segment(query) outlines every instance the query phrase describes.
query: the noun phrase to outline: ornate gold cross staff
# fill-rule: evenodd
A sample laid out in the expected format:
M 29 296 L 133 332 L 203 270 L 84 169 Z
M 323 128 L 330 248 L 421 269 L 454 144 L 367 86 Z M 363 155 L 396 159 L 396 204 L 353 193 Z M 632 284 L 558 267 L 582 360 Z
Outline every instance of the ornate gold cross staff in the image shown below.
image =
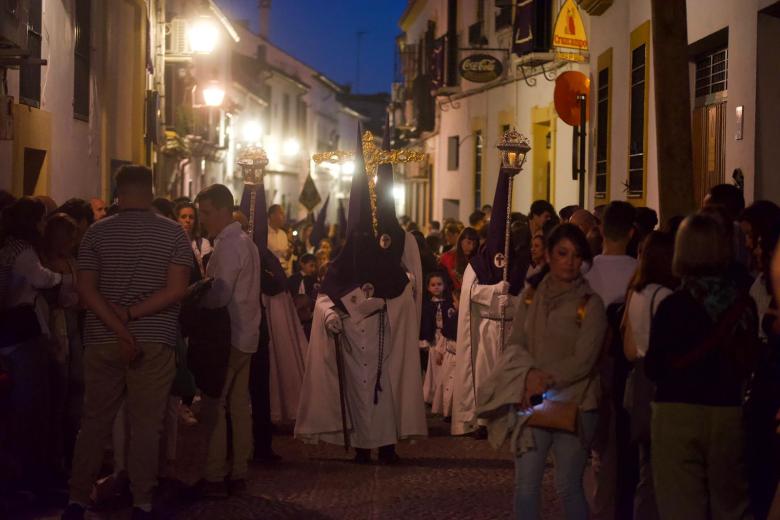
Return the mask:
M 403 150 L 405 149 L 385 150 L 376 146 L 373 134 L 369 131 L 365 131 L 361 139 L 365 169 L 368 179 L 374 236 L 378 235 L 378 228 L 375 179 L 380 164 L 395 164 L 413 162 L 421 162 L 425 160 L 425 152 Z M 330 162 L 340 164 L 355 157 L 353 153 L 339 150 L 315 154 L 312 158 L 315 163 Z

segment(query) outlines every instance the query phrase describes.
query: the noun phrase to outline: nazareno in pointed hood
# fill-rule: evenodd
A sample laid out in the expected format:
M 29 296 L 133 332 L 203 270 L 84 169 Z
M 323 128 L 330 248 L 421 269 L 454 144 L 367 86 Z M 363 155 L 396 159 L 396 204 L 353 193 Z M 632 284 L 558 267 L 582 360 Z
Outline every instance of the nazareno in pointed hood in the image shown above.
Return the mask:
M 400 265 L 404 251 L 405 239 L 405 232 L 398 222 L 395 210 L 395 201 L 393 191 L 394 184 L 392 164 L 381 164 L 378 168 L 376 187 L 378 228 L 378 234 L 380 246 L 384 255 L 389 256 Z M 384 149 L 391 149 L 390 137 L 389 120 L 386 119 L 384 132 L 383 145 Z
M 319 243 L 322 239 L 327 237 L 326 217 L 330 198 L 329 194 L 316 217 L 310 238 L 310 242 L 314 246 L 315 250 L 319 248 Z
M 249 218 L 253 218 L 250 214 L 250 203 L 252 190 L 256 191 L 256 196 L 254 216 L 254 226 L 252 239 L 258 248 L 261 260 L 261 268 L 265 275 L 261 284 L 262 292 L 270 296 L 277 294 L 280 288 L 286 288 L 286 275 L 277 257 L 267 248 L 268 238 L 268 229 L 266 199 L 263 182 L 256 184 L 245 184 L 239 209 Z
M 373 296 L 388 299 L 395 298 L 402 293 L 408 281 L 405 271 L 401 268 L 400 258 L 397 262 L 380 247 L 378 238 L 374 235 L 369 186 L 364 164 L 360 129 L 358 135 L 357 151 L 355 155 L 355 171 L 352 180 L 346 229 L 346 241 L 339 254 L 331 263 L 322 284 L 321 291 L 328 295 L 335 304 L 341 306 L 341 298 L 356 288 L 364 288 L 369 283 L 373 291 Z
M 493 204 L 487 239 L 485 243 L 471 259 L 470 264 L 475 272 L 478 283 L 484 285 L 495 285 L 503 280 L 503 271 L 500 260 L 503 256 L 504 249 L 508 200 L 509 195 L 508 184 L 510 176 L 515 173 L 509 170 L 502 168 L 499 173 Z M 508 263 L 509 267 L 508 278 L 510 284 L 509 293 L 516 296 L 523 288 L 528 262 L 519 257 L 510 243 Z

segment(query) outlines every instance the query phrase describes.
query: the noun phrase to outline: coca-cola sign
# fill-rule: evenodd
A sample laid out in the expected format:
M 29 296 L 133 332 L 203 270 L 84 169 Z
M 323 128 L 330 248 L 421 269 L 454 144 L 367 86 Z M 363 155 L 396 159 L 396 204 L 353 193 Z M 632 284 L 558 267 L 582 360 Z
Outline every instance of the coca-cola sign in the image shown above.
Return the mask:
M 485 54 L 476 54 L 467 57 L 460 62 L 459 68 L 460 74 L 465 80 L 477 83 L 486 83 L 497 79 L 503 75 L 503 65 L 501 61 L 493 56 Z

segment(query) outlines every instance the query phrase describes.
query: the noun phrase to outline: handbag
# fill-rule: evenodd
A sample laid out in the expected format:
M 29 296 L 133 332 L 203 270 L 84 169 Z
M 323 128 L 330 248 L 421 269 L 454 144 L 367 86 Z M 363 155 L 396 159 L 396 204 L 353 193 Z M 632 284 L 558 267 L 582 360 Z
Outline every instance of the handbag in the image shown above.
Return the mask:
M 576 431 L 579 406 L 573 402 L 555 401 L 546 399 L 539 405 L 535 406 L 526 424 L 527 426 L 564 431 L 572 433 Z

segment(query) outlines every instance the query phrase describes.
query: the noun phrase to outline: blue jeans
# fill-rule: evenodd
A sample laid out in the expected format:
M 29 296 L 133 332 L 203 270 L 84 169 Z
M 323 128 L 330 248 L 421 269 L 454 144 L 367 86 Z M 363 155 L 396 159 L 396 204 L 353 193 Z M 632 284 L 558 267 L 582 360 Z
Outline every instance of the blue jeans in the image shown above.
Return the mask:
M 584 440 L 579 435 L 566 432 L 530 427 L 536 447 L 516 458 L 515 467 L 515 518 L 526 520 L 534 520 L 539 518 L 541 487 L 548 452 L 552 449 L 555 467 L 555 480 L 557 492 L 563 504 L 564 515 L 567 520 L 588 520 L 588 508 L 583 489 L 583 476 L 588 457 L 588 449 L 583 440 L 589 445 L 595 432 L 598 416 L 596 411 L 580 413 L 580 427 Z

